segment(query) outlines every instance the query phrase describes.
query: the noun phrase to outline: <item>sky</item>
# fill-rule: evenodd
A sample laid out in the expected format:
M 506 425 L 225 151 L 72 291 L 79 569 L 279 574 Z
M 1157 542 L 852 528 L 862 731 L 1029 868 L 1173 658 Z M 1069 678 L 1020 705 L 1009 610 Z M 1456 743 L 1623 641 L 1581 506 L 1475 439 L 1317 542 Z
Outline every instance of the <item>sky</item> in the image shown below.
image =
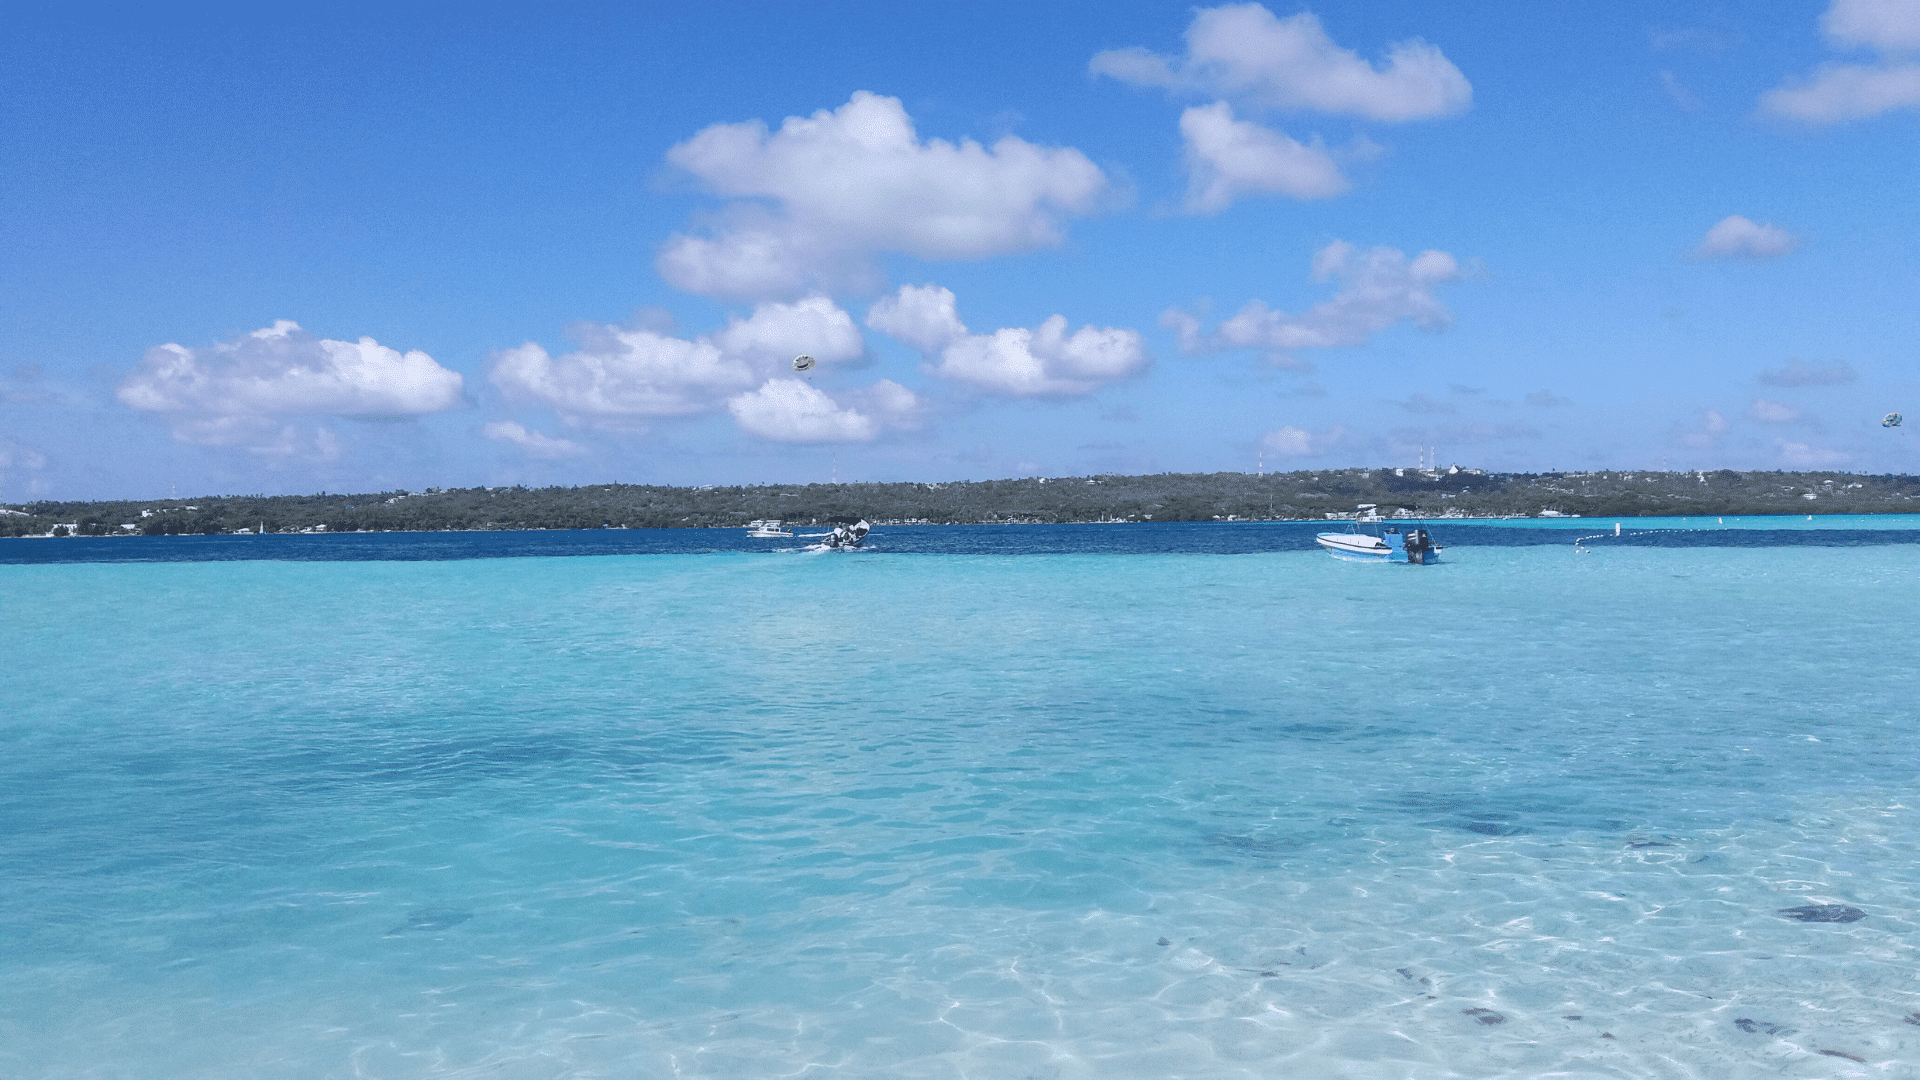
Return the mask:
M 1507 472 L 1729 468 L 1920 472 L 1920 437 L 1881 422 L 1920 403 L 1920 0 L 1778 3 L 1351 0 L 1196 7 L 1169 3 L 318 5 L 16 3 L 0 14 L 0 501 L 601 483 L 754 484 L 1447 465 Z

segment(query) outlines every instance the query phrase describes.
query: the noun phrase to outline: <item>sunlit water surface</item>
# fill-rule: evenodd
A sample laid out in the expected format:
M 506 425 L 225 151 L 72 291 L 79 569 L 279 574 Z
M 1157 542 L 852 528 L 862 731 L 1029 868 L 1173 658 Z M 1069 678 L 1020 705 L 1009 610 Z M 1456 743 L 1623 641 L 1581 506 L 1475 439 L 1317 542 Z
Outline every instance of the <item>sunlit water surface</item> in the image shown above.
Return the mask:
M 816 555 L 774 551 L 446 561 L 73 563 L 0 568 L 0 1077 L 206 1077 L 1781 1077 L 1908 1076 L 1920 1060 L 1920 833 L 1914 663 L 1920 550 L 1910 543 L 1760 547 L 1453 546 L 1437 567 L 1355 566 L 1310 550 L 1239 554 L 913 554 L 876 529 L 874 552 Z M 1803 922 L 1781 911 L 1840 904 L 1865 914 L 1851 922 Z

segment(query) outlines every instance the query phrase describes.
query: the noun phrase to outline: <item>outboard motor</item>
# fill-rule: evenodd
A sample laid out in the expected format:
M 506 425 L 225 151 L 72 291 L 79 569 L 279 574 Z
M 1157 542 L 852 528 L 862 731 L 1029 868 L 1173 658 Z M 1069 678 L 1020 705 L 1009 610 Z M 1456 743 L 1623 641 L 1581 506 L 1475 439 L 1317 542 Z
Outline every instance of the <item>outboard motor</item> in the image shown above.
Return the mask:
M 1424 529 L 1412 529 L 1407 533 L 1404 545 L 1408 564 L 1426 564 L 1433 550 L 1433 545 Z

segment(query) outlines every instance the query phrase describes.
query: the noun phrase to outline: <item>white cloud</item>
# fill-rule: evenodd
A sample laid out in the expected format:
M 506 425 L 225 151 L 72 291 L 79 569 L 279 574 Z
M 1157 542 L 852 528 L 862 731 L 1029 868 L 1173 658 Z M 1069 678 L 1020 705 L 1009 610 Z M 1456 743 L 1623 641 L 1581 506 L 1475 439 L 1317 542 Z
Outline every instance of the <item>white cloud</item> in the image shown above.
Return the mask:
M 1268 108 L 1359 116 L 1380 121 L 1405 121 L 1457 114 L 1471 106 L 1472 89 L 1463 74 L 1435 47 L 1417 38 L 1389 45 L 1385 66 L 1376 66 L 1332 41 L 1315 15 L 1307 11 L 1280 20 L 1258 3 L 1201 9 L 1186 32 L 1187 54 L 1173 61 L 1138 47 L 1098 53 L 1089 69 L 1130 83 L 1237 99 Z
M 936 353 L 967 335 L 967 329 L 958 317 L 954 294 L 948 289 L 930 284 L 925 286 L 902 286 L 894 295 L 883 298 L 869 310 L 865 325 L 889 335 L 925 353 Z
M 1008 396 L 1063 396 L 1087 393 L 1110 381 L 1136 374 L 1146 368 L 1149 360 L 1141 336 L 1131 329 L 1083 327 L 1069 335 L 1066 317 L 1054 314 L 1036 328 L 1003 328 L 988 334 L 972 335 L 958 318 L 952 291 L 937 286 L 905 286 L 873 305 L 866 323 L 901 340 L 927 354 L 933 374 Z
M 1831 449 L 1816 447 L 1803 443 L 1781 440 L 1777 444 L 1781 462 L 1791 468 L 1831 468 L 1845 465 L 1850 459 L 1850 455 Z
M 1014 396 L 1060 396 L 1086 393 L 1107 382 L 1137 373 L 1145 368 L 1147 359 L 1141 335 L 1130 329 L 1083 327 L 1068 336 L 1066 317 L 1054 314 L 1035 329 L 1017 328 L 998 329 L 992 335 L 971 335 L 945 348 L 933 373 L 998 393 Z
M 1545 389 L 1539 391 L 1528 393 L 1524 398 L 1525 403 L 1531 406 L 1547 408 L 1571 406 L 1575 403 L 1570 399 L 1556 395 Z
M 1747 409 L 1747 418 L 1764 423 L 1790 423 L 1798 421 L 1802 418 L 1802 411 L 1795 406 L 1757 398 Z
M 1835 0 L 1822 18 L 1822 29 L 1831 44 L 1840 48 L 1867 47 L 1882 54 L 1877 62 L 1865 64 L 1823 64 L 1809 77 L 1793 78 L 1760 96 L 1761 111 L 1781 117 L 1813 124 L 1830 124 L 1869 117 L 1900 108 L 1920 106 L 1920 64 L 1893 59 L 1898 54 L 1920 50 L 1920 4 L 1912 0 Z
M 1440 330 L 1450 325 L 1453 317 L 1433 293 L 1433 287 L 1463 276 L 1457 260 L 1446 252 L 1428 250 L 1410 260 L 1400 251 L 1382 246 L 1363 251 L 1344 241 L 1334 241 L 1313 255 L 1312 278 L 1318 281 L 1338 281 L 1341 287 L 1334 297 L 1297 316 L 1273 310 L 1257 299 L 1205 335 L 1196 317 L 1176 309 L 1163 313 L 1161 324 L 1177 332 L 1183 352 L 1200 352 L 1249 347 L 1283 350 L 1356 346 L 1404 319 L 1425 330 Z
M 496 354 L 489 375 L 510 400 L 549 405 L 569 424 L 631 430 L 643 430 L 648 420 L 709 412 L 786 366 L 792 356 L 805 351 L 824 363 L 854 359 L 864 354 L 864 344 L 849 315 L 821 296 L 786 304 L 761 304 L 746 318 L 733 317 L 720 332 L 688 340 L 645 329 L 589 324 L 573 328 L 582 348 L 555 358 L 534 342 Z
M 1347 431 L 1343 426 L 1336 425 L 1322 432 L 1314 432 L 1288 425 L 1262 434 L 1258 440 L 1260 448 L 1267 454 L 1281 459 L 1322 456 L 1346 441 Z
M 1829 124 L 1870 117 L 1894 109 L 1920 105 L 1920 63 L 1891 65 L 1821 65 L 1811 78 L 1791 79 L 1780 87 L 1765 92 L 1761 98 L 1762 110 L 1777 116 L 1813 124 Z
M 753 299 L 794 295 L 810 289 L 873 284 L 872 256 L 891 251 L 930 260 L 975 259 L 1059 244 L 1067 217 L 1093 211 L 1108 188 L 1107 177 L 1076 149 L 1042 147 L 1009 135 L 987 147 L 975 141 L 921 140 L 899 99 L 859 91 L 837 110 L 787 118 L 776 132 L 759 121 L 712 125 L 669 150 L 667 159 L 715 194 L 733 199 L 711 236 L 674 235 L 660 252 L 657 267 L 675 287 L 707 295 Z
M 175 438 L 205 445 L 243 446 L 267 453 L 331 457 L 338 452 L 337 441 L 323 429 L 309 436 L 275 418 L 298 416 L 382 417 L 413 416 L 455 408 L 464 402 L 462 375 L 443 367 L 422 351 L 398 352 L 367 337 L 351 342 L 314 338 L 292 321 L 284 320 L 233 341 L 197 349 L 169 343 L 150 349 L 117 389 L 117 399 L 132 408 L 172 415 Z
M 1857 378 L 1857 374 L 1850 364 L 1843 361 L 1810 365 L 1798 359 L 1793 359 L 1781 368 L 1763 371 L 1758 377 L 1760 382 L 1770 385 L 1788 387 L 1823 385 L 1838 385 L 1852 382 Z
M 850 315 L 824 296 L 813 296 L 790 304 L 772 303 L 758 305 L 747 319 L 731 317 L 728 326 L 712 335 L 713 343 L 725 354 L 755 365 L 786 365 L 796 354 L 807 353 L 823 364 L 860 358 L 865 352 L 865 344 Z
M 1185 205 L 1190 212 L 1213 213 L 1224 209 L 1239 197 L 1249 194 L 1283 195 L 1301 199 L 1325 198 L 1346 192 L 1349 185 L 1332 157 L 1317 141 L 1306 146 L 1283 134 L 1254 123 L 1236 119 L 1226 101 L 1185 109 L 1180 120 L 1189 185 Z
M 1414 393 L 1407 400 L 1393 403 L 1410 413 L 1423 414 L 1453 414 L 1458 411 L 1457 406 L 1450 402 L 1435 398 L 1425 393 Z
M 844 405 L 809 383 L 796 378 L 773 378 L 755 390 L 732 397 L 726 404 L 738 425 L 749 434 L 773 441 L 796 443 L 868 442 L 878 437 L 887 428 L 910 428 L 924 407 L 916 394 L 891 380 L 880 380 L 865 390 L 850 392 Z
M 1771 224 L 1758 224 L 1738 214 L 1727 217 L 1710 228 L 1698 245 L 1689 254 L 1697 259 L 1730 258 L 1761 260 L 1784 256 L 1797 248 L 1798 240 L 1785 230 Z
M 582 349 L 554 358 L 532 341 L 495 355 L 489 378 L 512 400 L 541 403 L 554 409 L 566 423 L 643 430 L 647 419 L 685 415 L 711 410 L 727 394 L 751 383 L 752 373 L 745 363 L 725 357 L 709 340 L 688 341 L 643 330 L 594 325 L 580 332 Z
M 1054 315 L 1034 329 L 1010 328 L 973 336 L 959 319 L 953 293 L 943 287 L 903 286 L 894 295 L 881 299 L 869 312 L 866 324 L 901 340 L 928 355 L 931 373 L 1011 396 L 1073 395 L 1089 392 L 1106 382 L 1136 374 L 1149 362 L 1140 335 L 1131 329 L 1083 327 L 1069 336 L 1065 316 Z
M 520 447 L 533 457 L 552 460 L 581 456 L 587 453 L 586 448 L 569 440 L 550 437 L 536 431 L 531 431 L 515 421 L 497 421 L 486 424 L 482 429 L 483 436 L 490 439 L 511 443 Z
M 1835 0 L 1821 19 L 1823 32 L 1835 44 L 1845 46 L 1865 46 L 1888 52 L 1920 50 L 1920 4 L 1912 0 Z

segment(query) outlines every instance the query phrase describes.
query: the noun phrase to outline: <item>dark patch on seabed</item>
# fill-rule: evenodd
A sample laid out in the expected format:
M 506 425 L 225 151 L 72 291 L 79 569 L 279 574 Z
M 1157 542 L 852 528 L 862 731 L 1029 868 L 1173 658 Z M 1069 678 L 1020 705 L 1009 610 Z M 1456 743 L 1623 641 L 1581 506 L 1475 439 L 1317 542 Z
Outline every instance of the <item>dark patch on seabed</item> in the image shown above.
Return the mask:
M 439 908 L 424 908 L 409 914 L 405 923 L 388 931 L 385 936 L 393 936 L 410 932 L 433 932 L 449 929 L 473 918 L 472 913 Z
M 1747 1018 L 1738 1018 L 1733 1021 L 1734 1025 L 1744 1032 L 1751 1034 L 1765 1034 L 1782 1036 L 1792 1034 L 1795 1029 L 1779 1024 Z
M 1250 855 L 1261 856 L 1274 856 L 1294 853 L 1306 846 L 1304 842 L 1296 839 L 1281 837 L 1264 838 L 1240 835 L 1214 834 L 1203 838 L 1207 844 L 1234 850 Z
M 1851 923 L 1864 918 L 1867 914 L 1858 908 L 1837 904 L 1822 904 L 1780 909 L 1779 914 L 1804 922 L 1837 923 Z

